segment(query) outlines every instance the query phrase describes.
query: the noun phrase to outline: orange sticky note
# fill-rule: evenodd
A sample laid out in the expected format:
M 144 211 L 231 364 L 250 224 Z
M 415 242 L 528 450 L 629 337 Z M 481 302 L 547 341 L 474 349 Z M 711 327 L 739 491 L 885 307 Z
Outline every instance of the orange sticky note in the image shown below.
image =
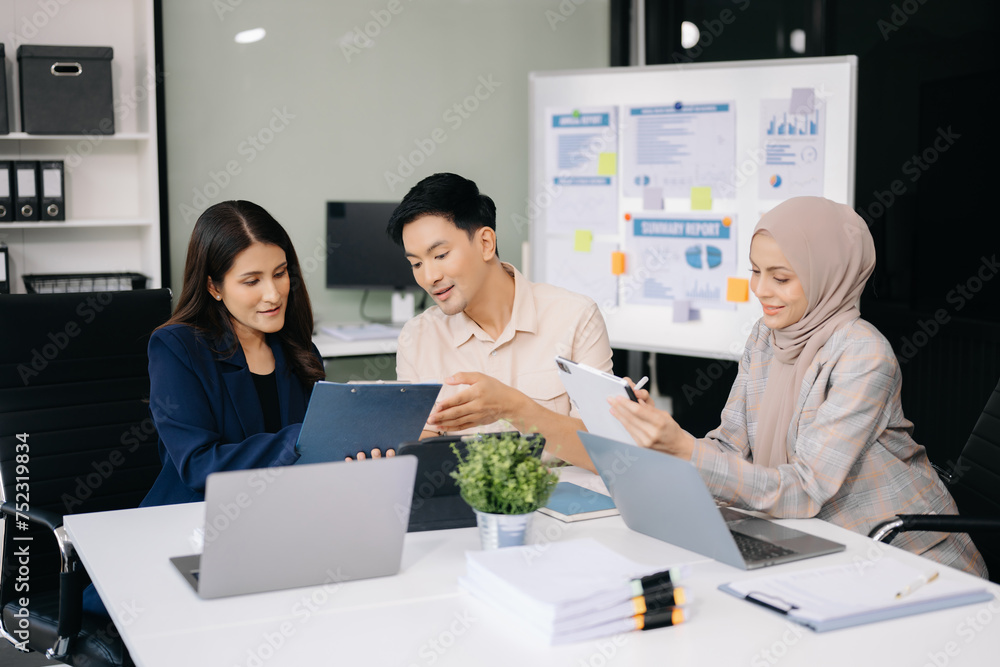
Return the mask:
M 747 302 L 749 298 L 749 281 L 744 278 L 729 277 L 727 280 L 727 289 L 726 300 L 732 302 Z
M 612 251 L 611 256 L 612 261 L 611 268 L 612 275 L 621 275 L 625 273 L 625 254 L 620 251 Z
M 574 237 L 574 251 L 579 252 L 585 252 L 589 253 L 591 250 L 591 245 L 593 237 L 593 233 L 588 230 L 576 230 Z

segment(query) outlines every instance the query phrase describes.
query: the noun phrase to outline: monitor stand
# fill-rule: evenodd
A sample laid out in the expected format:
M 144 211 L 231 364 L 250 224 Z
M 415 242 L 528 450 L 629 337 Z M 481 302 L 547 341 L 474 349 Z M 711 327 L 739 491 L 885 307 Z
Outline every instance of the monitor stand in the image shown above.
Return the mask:
M 414 317 L 415 311 L 415 296 L 412 292 L 400 291 L 394 291 L 391 300 L 391 320 L 393 324 L 403 324 Z

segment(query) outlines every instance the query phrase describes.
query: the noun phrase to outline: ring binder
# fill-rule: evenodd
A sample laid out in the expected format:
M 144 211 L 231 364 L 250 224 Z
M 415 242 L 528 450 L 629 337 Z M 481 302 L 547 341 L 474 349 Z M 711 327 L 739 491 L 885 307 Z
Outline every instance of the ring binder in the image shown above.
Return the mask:
M 0 293 L 10 293 L 9 251 L 5 243 L 0 242 Z
M 13 163 L 9 161 L 0 161 L 0 222 L 14 221 L 12 196 L 13 192 Z
M 14 165 L 14 220 L 19 221 L 39 221 L 38 203 L 37 172 L 37 163 L 28 161 L 16 161 Z
M 64 180 L 64 161 L 44 161 L 39 163 L 40 179 L 39 177 L 40 191 L 39 197 L 40 203 L 40 219 L 48 221 L 65 221 Z

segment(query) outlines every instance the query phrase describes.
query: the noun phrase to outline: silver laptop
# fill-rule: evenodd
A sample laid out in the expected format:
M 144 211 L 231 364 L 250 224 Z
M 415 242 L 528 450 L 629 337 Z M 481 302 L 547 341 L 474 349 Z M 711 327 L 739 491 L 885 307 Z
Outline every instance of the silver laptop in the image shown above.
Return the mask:
M 202 598 L 213 598 L 393 575 L 399 571 L 404 537 L 407 530 L 417 462 L 412 455 L 355 462 L 337 462 L 214 473 L 207 478 L 203 553 L 176 557 L 170 559 Z
M 627 526 L 636 531 L 742 569 L 753 569 L 841 551 L 845 549 L 844 545 L 733 510 L 718 507 L 696 468 L 688 462 L 666 454 L 580 431 L 579 435 L 591 459 L 606 485 Z

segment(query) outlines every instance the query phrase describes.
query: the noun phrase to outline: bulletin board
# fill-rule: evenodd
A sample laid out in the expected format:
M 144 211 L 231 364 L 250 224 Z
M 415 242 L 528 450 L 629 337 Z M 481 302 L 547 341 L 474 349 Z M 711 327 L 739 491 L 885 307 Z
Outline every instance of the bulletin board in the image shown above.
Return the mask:
M 749 290 L 749 246 L 753 229 L 762 214 L 789 197 L 812 194 L 854 206 L 857 57 L 844 56 L 530 73 L 530 198 L 514 220 L 530 223 L 530 278 L 590 295 L 601 307 L 614 348 L 713 358 L 737 359 L 762 310 Z

